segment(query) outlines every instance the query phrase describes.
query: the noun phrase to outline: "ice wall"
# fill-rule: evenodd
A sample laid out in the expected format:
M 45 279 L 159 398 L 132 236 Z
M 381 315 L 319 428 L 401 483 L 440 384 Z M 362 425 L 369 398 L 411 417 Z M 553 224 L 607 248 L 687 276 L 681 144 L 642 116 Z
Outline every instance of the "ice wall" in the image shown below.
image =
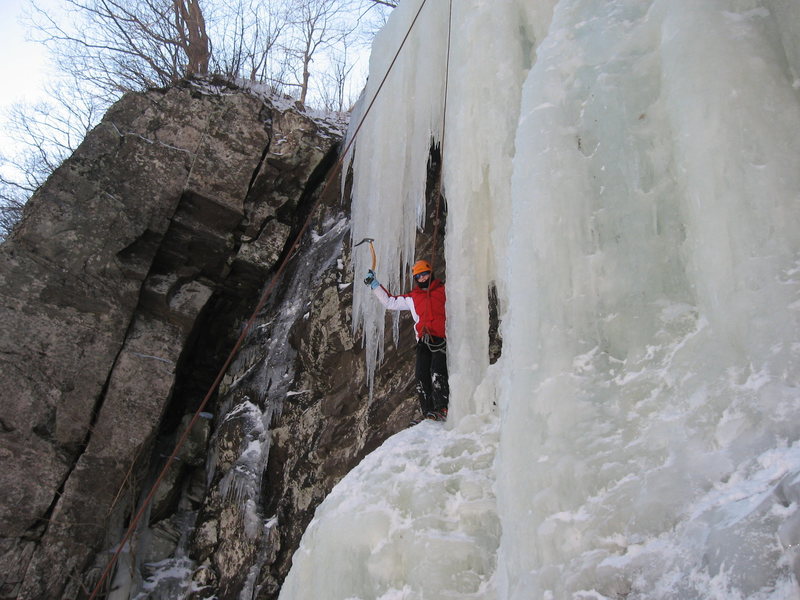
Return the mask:
M 800 107 L 795 81 L 798 65 L 771 3 L 671 2 L 613 2 L 598 11 L 595 2 L 560 2 L 524 88 L 512 184 L 512 217 L 501 445 L 497 468 L 500 521 L 518 525 L 504 530 L 500 552 L 502 597 L 529 598 L 552 591 L 558 597 L 591 589 L 607 597 L 749 597 L 772 590 L 778 598 L 793 586 L 786 566 L 792 546 L 775 538 L 793 501 L 772 493 L 796 474 L 798 386 L 798 276 L 800 205 L 799 143 Z
M 348 481 L 322 505 L 297 557 L 298 571 L 311 580 L 346 572 L 340 598 L 797 598 L 800 532 L 800 318 L 800 4 L 791 0 L 560 0 L 552 2 L 455 0 L 443 175 L 447 198 L 448 331 L 452 397 L 449 426 L 429 431 L 455 445 L 476 430 L 500 432 L 492 475 L 501 534 L 483 541 L 497 563 L 458 562 L 449 575 L 420 585 L 411 574 L 447 549 L 416 546 L 411 553 L 375 529 L 374 552 L 389 553 L 404 566 L 391 582 L 347 559 L 347 537 L 328 523 L 342 517 L 343 496 L 353 514 L 373 509 L 380 503 Z M 396 127 L 383 120 L 367 126 L 357 139 L 353 237 L 359 239 L 377 230 L 400 243 L 383 250 L 378 275 L 394 287 L 414 252 L 409 245 L 420 203 L 426 151 L 441 102 L 441 42 L 447 38 L 446 3 L 429 1 L 420 16 L 426 27 L 410 37 L 410 55 L 382 93 L 390 104 L 408 103 Z M 488 367 L 486 287 L 495 281 L 501 300 L 503 357 Z M 374 50 L 376 58 L 393 53 L 421 0 L 405 0 Z M 363 289 L 355 311 L 372 341 L 381 331 L 383 314 Z M 393 473 L 372 456 L 357 476 L 365 490 L 374 481 L 391 488 Z M 468 474 L 458 485 L 442 482 L 434 499 L 456 511 Z M 468 570 L 481 582 L 467 593 L 455 586 Z M 312 597 L 290 574 L 292 598 Z M 415 509 L 406 502 L 400 511 L 413 522 Z M 412 469 L 433 459 L 408 457 Z M 362 535 L 353 547 L 370 554 Z M 364 269 L 364 257 L 356 258 L 356 278 Z M 338 553 L 327 552 L 333 539 L 342 545 Z
M 350 120 L 354 127 L 366 115 L 353 152 L 352 163 L 354 174 L 352 194 L 358 208 L 352 212 L 352 237 L 355 244 L 366 238 L 374 238 L 379 280 L 394 293 L 403 293 L 409 289 L 409 265 L 414 262 L 415 229 L 424 223 L 425 190 L 430 143 L 441 138 L 447 40 L 441 34 L 441 25 L 448 20 L 448 5 L 443 2 L 430 2 L 422 15 L 419 2 L 403 2 L 392 14 L 393 26 L 385 27 L 375 38 L 375 49 L 370 56 L 370 73 L 360 106 Z M 367 352 L 367 364 L 370 380 L 383 351 L 384 310 L 365 286 L 357 286 L 354 296 L 353 317 L 354 331 L 363 333 Z M 371 253 L 366 245 L 356 248 L 353 261 L 356 281 L 360 281 L 371 266 Z M 413 21 L 415 37 L 409 39 L 400 55 L 396 54 Z M 380 100 L 372 103 L 381 86 Z M 393 61 L 394 65 L 384 84 L 384 79 Z

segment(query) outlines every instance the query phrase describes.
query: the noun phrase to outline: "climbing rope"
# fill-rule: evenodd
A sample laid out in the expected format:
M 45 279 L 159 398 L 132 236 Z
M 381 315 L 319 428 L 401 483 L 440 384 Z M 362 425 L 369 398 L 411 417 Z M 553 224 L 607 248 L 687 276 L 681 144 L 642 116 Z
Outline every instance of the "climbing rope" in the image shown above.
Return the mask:
M 423 0 L 414 17 L 374 95 L 358 124 L 353 135 L 328 176 L 322 191 L 313 204 L 303 225 L 296 235 L 290 248 L 262 294 L 257 305 L 241 332 L 232 349 L 193 416 L 183 432 L 139 509 L 131 520 L 127 530 L 92 591 L 89 600 L 94 600 L 110 574 L 121 553 L 132 537 L 135 530 L 151 502 L 170 467 L 188 438 L 190 432 L 211 398 L 216 391 L 229 367 L 255 322 L 258 314 L 266 303 L 309 227 L 315 212 L 341 168 L 350 150 L 397 60 L 427 1 Z

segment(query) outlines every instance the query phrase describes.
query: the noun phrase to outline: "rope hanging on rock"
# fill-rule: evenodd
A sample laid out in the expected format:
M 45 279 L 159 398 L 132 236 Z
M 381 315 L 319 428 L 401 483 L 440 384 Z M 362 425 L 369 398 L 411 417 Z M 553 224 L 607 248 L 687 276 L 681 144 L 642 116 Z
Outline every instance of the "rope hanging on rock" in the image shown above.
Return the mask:
M 226 372 L 254 324 L 258 314 L 262 309 L 285 271 L 289 261 L 297 250 L 304 235 L 310 226 L 312 218 L 335 178 L 339 173 L 347 155 L 380 93 L 402 50 L 427 0 L 422 1 L 381 82 L 347 145 L 327 178 L 322 191 L 313 204 L 303 225 L 295 237 L 292 245 L 262 294 L 258 303 L 213 382 L 164 465 L 148 494 L 132 519 L 126 532 L 104 570 L 90 595 L 88 600 L 94 600 L 110 574 L 122 551 L 126 547 L 143 515 L 155 496 L 158 488 L 188 437 L 191 430 L 220 384 Z

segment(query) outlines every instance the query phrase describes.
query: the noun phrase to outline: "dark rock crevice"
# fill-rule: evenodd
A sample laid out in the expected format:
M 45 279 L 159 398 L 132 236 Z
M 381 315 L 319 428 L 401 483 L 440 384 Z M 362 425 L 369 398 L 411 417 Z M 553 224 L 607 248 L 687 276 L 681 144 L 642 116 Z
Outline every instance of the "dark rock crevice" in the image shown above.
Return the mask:
M 489 364 L 494 364 L 498 361 L 502 354 L 503 339 L 500 330 L 501 320 L 500 318 L 501 310 L 498 293 L 496 285 L 492 282 L 488 289 L 489 324 L 488 329 L 489 347 Z
M 326 152 L 316 167 L 309 175 L 303 186 L 303 192 L 294 207 L 285 205 L 276 212 L 279 220 L 292 226 L 292 233 L 289 237 L 290 243 L 298 236 L 303 225 L 310 217 L 312 212 L 319 204 L 319 195 L 328 190 L 327 185 L 330 177 L 338 177 L 338 172 L 333 174 L 332 169 L 337 163 L 339 156 L 339 144 L 336 143 Z M 338 185 L 333 188 L 338 193 Z
M 251 212 L 253 205 L 253 201 L 252 199 L 254 186 L 255 186 L 260 172 L 262 171 L 264 164 L 267 160 L 270 149 L 272 143 L 271 130 L 270 130 L 268 139 L 262 150 L 260 158 L 255 168 L 254 168 L 248 185 L 244 204 L 247 212 Z M 262 111 L 262 118 L 271 125 L 271 115 L 266 111 Z

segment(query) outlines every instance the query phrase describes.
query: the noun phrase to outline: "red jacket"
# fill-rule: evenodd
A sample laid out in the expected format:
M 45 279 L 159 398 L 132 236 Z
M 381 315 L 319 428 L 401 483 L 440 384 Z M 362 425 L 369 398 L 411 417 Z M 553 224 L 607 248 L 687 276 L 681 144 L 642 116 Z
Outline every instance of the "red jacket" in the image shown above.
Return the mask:
M 426 333 L 435 337 L 446 338 L 446 317 L 445 308 L 446 296 L 444 284 L 440 280 L 434 279 L 426 290 L 416 286 L 410 293 L 392 297 L 381 285 L 373 290 L 376 296 L 388 310 L 409 310 L 415 322 L 415 332 L 417 341 Z

